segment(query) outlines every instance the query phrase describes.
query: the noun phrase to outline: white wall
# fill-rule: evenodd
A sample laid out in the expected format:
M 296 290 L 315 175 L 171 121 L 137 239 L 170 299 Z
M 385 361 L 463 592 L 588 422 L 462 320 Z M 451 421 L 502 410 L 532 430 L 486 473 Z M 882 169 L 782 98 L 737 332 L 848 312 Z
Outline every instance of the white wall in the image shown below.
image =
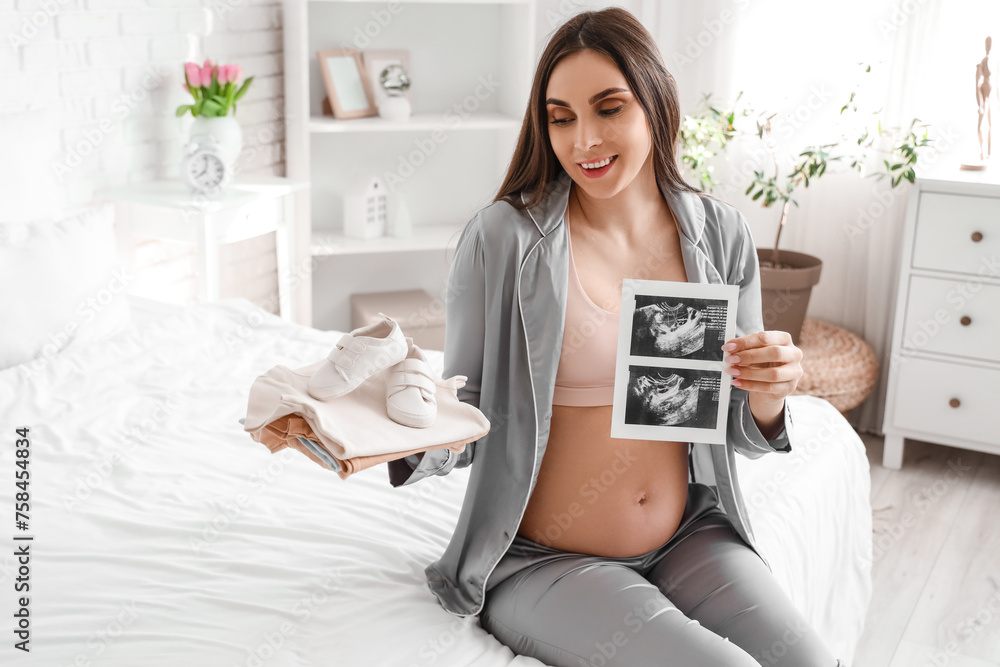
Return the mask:
M 24 151 L 53 139 L 56 145 L 46 174 L 37 174 L 36 193 L 4 192 L 4 196 L 52 197 L 68 208 L 90 202 L 102 188 L 175 176 L 192 117 L 175 118 L 174 109 L 191 98 L 182 88 L 184 61 L 236 63 L 256 79 L 236 112 L 244 133 L 244 151 L 237 169 L 246 174 L 284 175 L 283 84 L 281 13 L 279 1 L 243 0 L 0 0 L 0 123 L 11 122 L 2 112 L 30 108 L 52 115 L 47 137 L 26 136 Z M 155 284 L 169 284 L 175 295 L 193 294 L 194 281 L 184 274 L 194 265 L 191 247 L 144 243 L 137 258 L 145 262 L 135 287 L 138 293 Z M 276 287 L 276 273 L 269 279 L 229 284 L 227 296 L 243 296 L 262 302 Z M 257 256 L 264 262 L 273 251 L 273 242 L 234 244 L 224 252 L 224 261 L 240 262 Z M 6 145 L 0 159 L 7 161 L 19 159 Z
M 239 162 L 240 173 L 285 176 L 281 3 L 275 0 L 0 0 L 0 123 L 7 122 L 2 112 L 30 107 L 53 115 L 45 136 L 25 136 L 25 145 L 54 144 L 48 172 L 32 179 L 36 191 L 4 194 L 47 198 L 66 208 L 88 203 L 105 187 L 176 177 L 181 149 L 192 121 L 190 114 L 178 119 L 173 111 L 191 98 L 181 87 L 185 60 L 239 63 L 245 76 L 256 76 L 249 95 L 240 103 L 237 116 L 244 132 L 244 152 Z M 195 298 L 195 255 L 191 246 L 156 240 L 138 240 L 135 246 L 137 270 L 131 292 L 178 302 Z M 222 296 L 243 296 L 273 311 L 277 287 L 272 236 L 223 247 L 222 262 L 230 268 L 222 286 Z M 538 0 L 536 60 L 554 29 L 577 12 L 619 4 L 641 17 L 641 0 L 615 3 Z M 435 295 L 443 291 L 448 270 L 436 253 L 412 253 L 412 257 L 394 259 L 393 273 L 409 271 L 419 285 Z M 315 275 L 316 298 L 323 301 L 323 270 Z M 317 322 L 318 325 L 347 329 L 350 322 Z M 6 149 L 0 160 L 17 160 Z M 367 292 L 392 286 L 370 285 Z

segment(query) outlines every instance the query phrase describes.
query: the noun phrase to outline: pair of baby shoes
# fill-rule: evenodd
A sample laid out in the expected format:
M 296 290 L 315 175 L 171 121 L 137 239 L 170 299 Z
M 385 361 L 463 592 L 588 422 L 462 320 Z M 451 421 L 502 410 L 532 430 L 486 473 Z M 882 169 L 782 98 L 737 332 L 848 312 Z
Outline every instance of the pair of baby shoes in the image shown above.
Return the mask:
M 327 400 L 347 394 L 376 373 L 389 369 L 386 384 L 386 409 L 389 417 L 402 425 L 418 428 L 430 426 L 436 418 L 436 382 L 423 351 L 414 344 L 411 337 L 404 336 L 397 321 L 379 311 L 377 322 L 354 330 L 343 335 L 328 355 L 326 361 L 309 379 L 307 387 L 310 396 L 318 400 Z

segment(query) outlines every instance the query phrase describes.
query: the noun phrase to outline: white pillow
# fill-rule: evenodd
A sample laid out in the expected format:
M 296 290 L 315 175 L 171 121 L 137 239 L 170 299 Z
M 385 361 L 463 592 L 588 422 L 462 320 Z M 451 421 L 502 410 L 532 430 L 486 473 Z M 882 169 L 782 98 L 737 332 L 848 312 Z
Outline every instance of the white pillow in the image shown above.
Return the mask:
M 77 347 L 104 339 L 126 328 L 130 321 L 126 289 L 132 278 L 119 264 L 114 227 L 114 204 L 104 203 L 58 220 L 0 224 L 0 309 L 4 322 L 0 329 L 0 370 L 31 361 L 24 370 L 38 369 L 50 358 L 69 347 Z

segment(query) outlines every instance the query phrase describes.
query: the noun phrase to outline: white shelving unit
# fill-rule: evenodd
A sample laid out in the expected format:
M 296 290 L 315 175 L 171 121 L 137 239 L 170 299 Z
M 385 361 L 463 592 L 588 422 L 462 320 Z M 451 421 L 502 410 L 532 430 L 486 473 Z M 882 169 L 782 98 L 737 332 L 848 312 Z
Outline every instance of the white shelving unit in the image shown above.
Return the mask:
M 306 201 L 295 202 L 299 219 L 297 247 L 310 254 L 299 259 L 312 262 L 312 326 L 348 330 L 350 294 L 420 287 L 434 294 L 443 291 L 449 262 L 442 261 L 473 214 L 491 202 L 505 174 L 524 115 L 535 66 L 535 0 L 404 0 L 392 3 L 349 0 L 289 0 L 284 5 L 285 87 L 288 177 L 311 182 Z M 404 122 L 376 117 L 342 120 L 321 114 L 326 91 L 316 55 L 320 49 L 357 48 L 362 51 L 405 49 L 409 54 L 413 115 Z M 359 240 L 343 237 L 342 195 L 359 173 L 380 176 L 389 191 L 389 216 L 395 215 L 398 202 L 404 201 L 412 223 L 412 236 Z

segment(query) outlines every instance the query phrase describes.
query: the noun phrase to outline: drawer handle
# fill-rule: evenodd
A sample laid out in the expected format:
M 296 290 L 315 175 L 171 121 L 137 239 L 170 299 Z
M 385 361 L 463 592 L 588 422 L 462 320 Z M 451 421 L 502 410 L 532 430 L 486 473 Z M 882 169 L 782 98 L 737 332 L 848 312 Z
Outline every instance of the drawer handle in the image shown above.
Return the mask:
M 949 400 L 949 405 L 954 408 L 958 408 L 960 405 L 960 400 L 957 398 L 953 398 Z
M 977 243 L 981 241 L 983 237 L 982 233 L 978 231 L 977 231 L 973 233 L 971 237 L 973 242 L 977 242 Z
M 962 316 L 960 320 L 960 323 L 964 326 L 968 326 L 970 325 L 972 320 L 969 316 Z

